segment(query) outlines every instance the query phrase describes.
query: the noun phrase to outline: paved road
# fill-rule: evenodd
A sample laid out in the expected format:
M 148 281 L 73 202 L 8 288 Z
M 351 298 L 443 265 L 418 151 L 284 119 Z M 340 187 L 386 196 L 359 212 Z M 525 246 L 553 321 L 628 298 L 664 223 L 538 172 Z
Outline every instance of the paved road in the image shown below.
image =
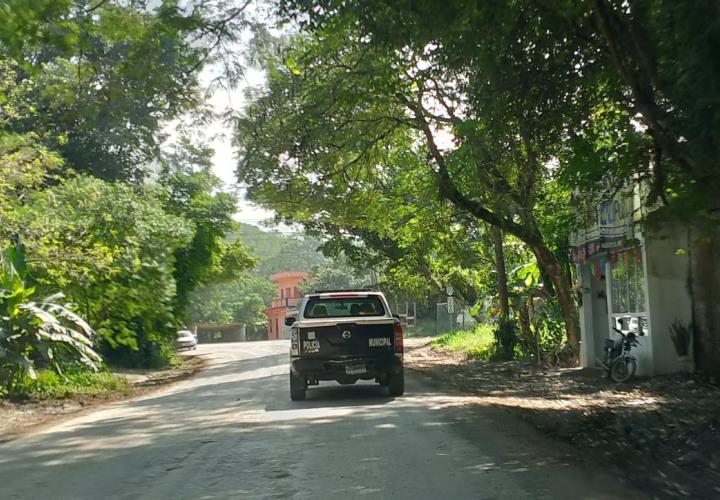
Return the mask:
M 449 395 L 409 376 L 406 397 L 388 398 L 383 388 L 371 384 L 342 387 L 335 384 L 310 389 L 307 402 L 292 403 L 288 396 L 286 342 L 203 345 L 198 350 L 212 359 L 208 371 L 146 397 L 113 405 L 69 420 L 31 436 L 0 445 L 0 499 L 128 499 L 303 498 L 492 499 L 552 498 L 569 499 L 640 498 L 637 494 L 621 487 L 616 479 L 578 466 L 567 450 L 543 439 L 522 424 L 508 419 L 498 410 L 473 407 L 459 395 Z

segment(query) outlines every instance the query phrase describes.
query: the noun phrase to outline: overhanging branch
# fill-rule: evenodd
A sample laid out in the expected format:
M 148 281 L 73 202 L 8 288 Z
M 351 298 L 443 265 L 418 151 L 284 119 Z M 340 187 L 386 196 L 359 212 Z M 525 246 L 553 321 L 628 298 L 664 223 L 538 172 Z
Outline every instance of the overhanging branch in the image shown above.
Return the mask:
M 517 223 L 507 218 L 498 215 L 487 208 L 477 201 L 466 196 L 457 188 L 450 175 L 443 155 L 438 148 L 430 127 L 424 115 L 422 106 L 406 100 L 405 104 L 413 112 L 421 130 L 425 137 L 430 155 L 437 165 L 437 172 L 440 188 L 440 196 L 450 201 L 474 216 L 519 238 L 529 244 L 537 243 L 538 235 L 533 234 Z

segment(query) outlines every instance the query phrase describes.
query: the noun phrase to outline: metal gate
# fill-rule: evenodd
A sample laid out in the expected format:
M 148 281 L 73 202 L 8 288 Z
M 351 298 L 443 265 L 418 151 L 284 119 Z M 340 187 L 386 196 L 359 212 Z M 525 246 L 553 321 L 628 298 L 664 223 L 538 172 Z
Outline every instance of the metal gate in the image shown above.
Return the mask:
M 456 315 L 448 312 L 448 304 L 446 302 L 436 304 L 436 336 L 446 332 L 455 330 L 456 326 L 454 319 Z

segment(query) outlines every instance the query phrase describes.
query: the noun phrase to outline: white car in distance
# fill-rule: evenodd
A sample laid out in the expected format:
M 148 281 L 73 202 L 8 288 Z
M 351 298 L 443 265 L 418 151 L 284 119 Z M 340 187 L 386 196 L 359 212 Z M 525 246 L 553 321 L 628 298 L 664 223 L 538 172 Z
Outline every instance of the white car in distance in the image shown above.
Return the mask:
M 180 330 L 177 334 L 176 341 L 177 349 L 181 350 L 185 349 L 192 350 L 196 349 L 197 345 L 197 341 L 194 335 L 191 331 L 187 330 Z

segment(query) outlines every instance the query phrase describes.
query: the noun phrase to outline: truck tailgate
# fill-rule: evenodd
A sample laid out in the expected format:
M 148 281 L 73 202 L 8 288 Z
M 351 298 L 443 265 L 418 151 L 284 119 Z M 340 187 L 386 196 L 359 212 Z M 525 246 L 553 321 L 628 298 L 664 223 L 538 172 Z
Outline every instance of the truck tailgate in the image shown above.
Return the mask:
M 392 355 L 394 338 L 394 322 L 390 320 L 375 320 L 371 322 L 341 322 L 331 323 L 325 322 L 314 324 L 300 324 L 299 332 L 300 356 L 305 357 L 329 358 L 381 356 L 386 355 Z

